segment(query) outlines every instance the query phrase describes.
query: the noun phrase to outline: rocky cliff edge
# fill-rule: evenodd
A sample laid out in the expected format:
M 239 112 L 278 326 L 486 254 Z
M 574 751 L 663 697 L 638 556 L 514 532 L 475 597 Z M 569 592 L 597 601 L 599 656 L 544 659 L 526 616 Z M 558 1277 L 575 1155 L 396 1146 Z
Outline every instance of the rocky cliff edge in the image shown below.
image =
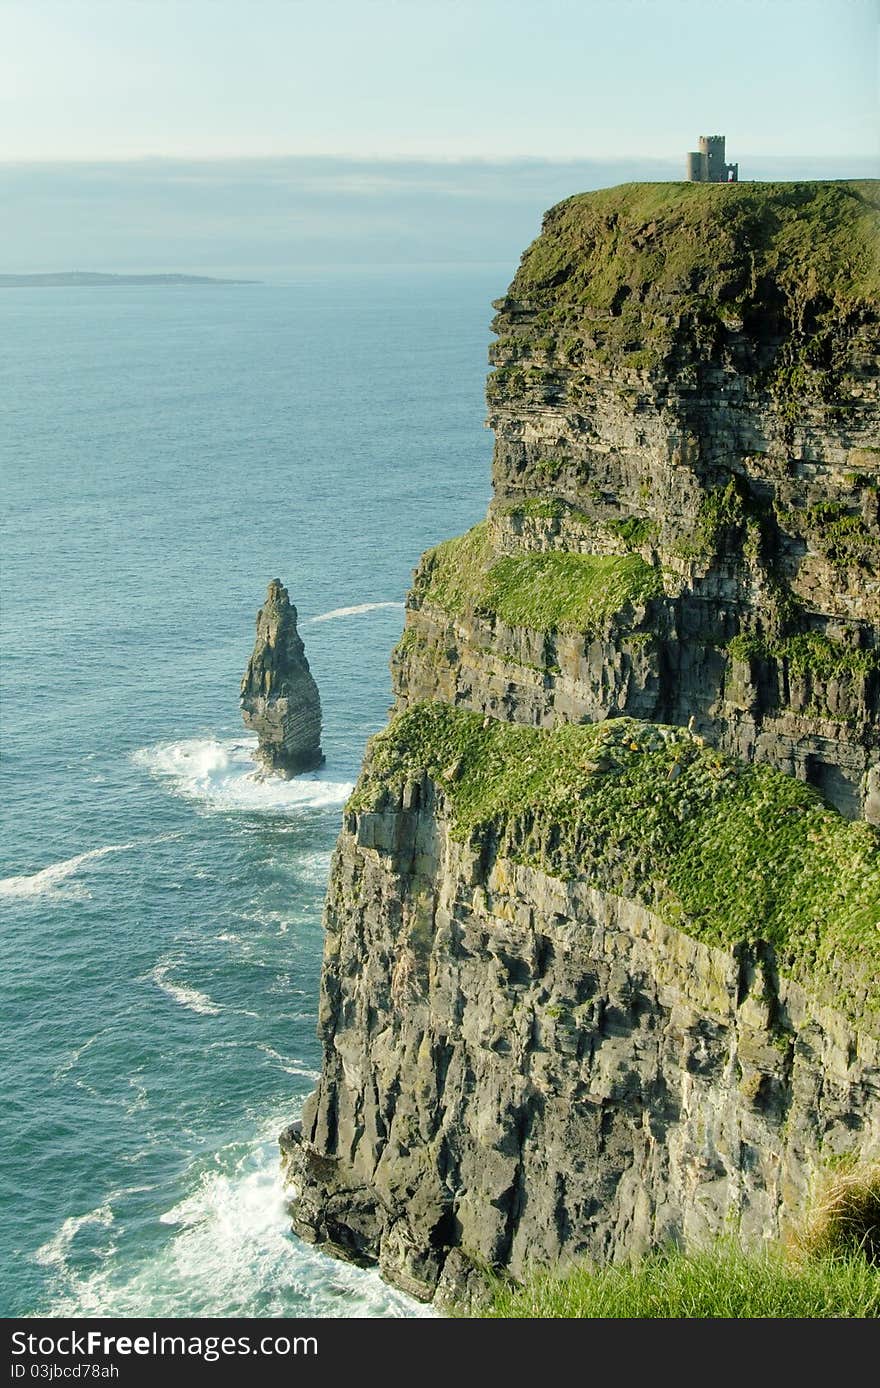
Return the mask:
M 425 1297 L 462 1295 L 475 1267 L 625 1258 L 671 1239 L 693 1245 L 733 1228 L 752 1246 L 774 1238 L 803 1219 L 814 1178 L 831 1162 L 880 1154 L 880 787 L 880 264 L 877 184 L 633 185 L 572 198 L 551 211 L 498 309 L 488 401 L 496 439 L 493 500 L 485 524 L 427 554 L 415 575 L 403 638 L 392 660 L 398 706 L 387 731 L 373 741 L 336 849 L 328 894 L 320 1021 L 324 1052 L 320 1084 L 283 1144 L 299 1233 Z

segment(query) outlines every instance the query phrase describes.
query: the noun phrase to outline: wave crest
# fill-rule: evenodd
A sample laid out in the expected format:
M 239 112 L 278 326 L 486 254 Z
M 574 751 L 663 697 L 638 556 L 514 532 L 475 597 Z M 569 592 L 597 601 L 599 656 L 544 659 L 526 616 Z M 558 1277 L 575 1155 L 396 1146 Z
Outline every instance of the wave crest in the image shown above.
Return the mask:
M 378 609 L 404 609 L 405 603 L 398 601 L 380 601 L 342 607 L 323 613 L 308 619 L 308 624 L 314 624 L 346 617 L 364 614 Z
M 150 977 L 159 988 L 182 1007 L 201 1015 L 219 1015 L 222 1009 L 206 994 L 196 989 L 172 981 L 167 978 L 170 965 L 166 963 L 160 963 L 150 972 Z
M 44 897 L 48 895 L 67 898 L 87 898 L 91 895 L 83 884 L 68 882 L 87 863 L 110 854 L 125 851 L 134 847 L 131 843 L 109 845 L 88 851 L 49 866 L 34 874 L 10 876 L 0 880 L 0 896 L 12 898 Z
M 327 779 L 323 772 L 309 773 L 286 781 L 279 778 L 261 778 L 255 756 L 256 738 L 224 739 L 205 738 L 162 743 L 135 751 L 132 761 L 154 776 L 168 781 L 173 793 L 217 811 L 247 811 L 276 814 L 341 806 L 351 793 L 354 784 Z

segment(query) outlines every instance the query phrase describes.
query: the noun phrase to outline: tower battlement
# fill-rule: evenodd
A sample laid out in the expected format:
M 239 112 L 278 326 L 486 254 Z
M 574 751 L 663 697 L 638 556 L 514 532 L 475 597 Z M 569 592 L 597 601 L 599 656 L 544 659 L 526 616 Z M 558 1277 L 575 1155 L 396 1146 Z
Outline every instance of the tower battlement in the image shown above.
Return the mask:
M 726 136 L 722 135 L 700 136 L 698 150 L 689 152 L 686 157 L 687 181 L 712 182 L 738 182 L 738 164 L 730 164 L 726 162 L 725 149 Z

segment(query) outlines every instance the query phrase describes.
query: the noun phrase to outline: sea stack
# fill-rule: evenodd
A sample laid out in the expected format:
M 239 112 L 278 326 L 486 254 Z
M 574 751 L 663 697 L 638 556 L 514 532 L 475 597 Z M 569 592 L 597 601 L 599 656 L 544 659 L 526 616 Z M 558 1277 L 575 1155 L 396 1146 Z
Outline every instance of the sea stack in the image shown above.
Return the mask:
M 320 745 L 322 719 L 319 692 L 305 655 L 303 643 L 297 631 L 297 612 L 279 578 L 269 583 L 266 601 L 258 613 L 256 642 L 241 684 L 241 707 L 245 726 L 257 733 L 259 741 L 257 756 L 266 774 L 276 775 L 286 779 L 321 766 L 324 760 Z

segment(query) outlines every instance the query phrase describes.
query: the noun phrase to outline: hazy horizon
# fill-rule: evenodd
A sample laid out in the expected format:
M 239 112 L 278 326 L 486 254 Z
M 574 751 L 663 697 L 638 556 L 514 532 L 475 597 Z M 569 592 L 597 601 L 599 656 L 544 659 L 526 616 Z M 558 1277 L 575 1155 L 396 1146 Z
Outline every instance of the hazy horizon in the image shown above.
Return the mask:
M 683 176 L 684 149 L 678 157 L 665 159 L 452 159 L 427 161 L 306 156 L 266 159 L 149 159 L 126 161 L 43 161 L 0 164 L 0 183 L 5 209 L 0 272 L 7 274 L 95 271 L 118 273 L 180 273 L 277 279 L 311 269 L 348 266 L 497 264 L 512 271 L 526 245 L 536 236 L 546 208 L 574 193 L 634 180 L 677 180 Z M 877 173 L 870 158 L 751 156 L 728 138 L 729 158 L 738 159 L 743 179 L 866 178 Z
M 877 80 L 878 0 L 728 0 L 723 6 L 688 0 L 328 0 L 319 8 L 303 0 L 175 0 L 0 0 L 4 22 L 0 64 L 0 194 L 3 198 L 0 273 L 15 274 L 84 270 L 123 273 L 184 273 L 276 280 L 320 267 L 488 263 L 513 269 L 548 207 L 571 194 L 633 180 L 680 180 L 700 134 L 722 132 L 743 179 L 866 177 L 880 168 Z

